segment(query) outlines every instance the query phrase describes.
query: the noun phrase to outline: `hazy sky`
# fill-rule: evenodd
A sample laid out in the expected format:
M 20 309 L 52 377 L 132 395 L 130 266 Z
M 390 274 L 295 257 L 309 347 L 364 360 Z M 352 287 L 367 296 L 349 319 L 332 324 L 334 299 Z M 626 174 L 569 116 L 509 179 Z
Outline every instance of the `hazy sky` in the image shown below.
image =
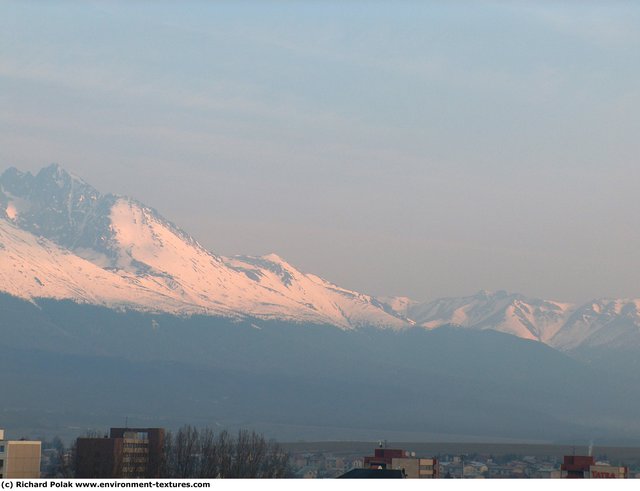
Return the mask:
M 0 3 L 0 170 L 10 166 L 33 171 L 55 161 L 103 191 L 133 195 L 180 225 L 213 251 L 223 255 L 277 253 L 302 270 L 315 273 L 348 288 L 380 295 L 405 295 L 421 299 L 502 289 L 561 300 L 582 301 L 601 296 L 640 297 L 640 4 L 636 2 L 242 2 L 4 2 Z

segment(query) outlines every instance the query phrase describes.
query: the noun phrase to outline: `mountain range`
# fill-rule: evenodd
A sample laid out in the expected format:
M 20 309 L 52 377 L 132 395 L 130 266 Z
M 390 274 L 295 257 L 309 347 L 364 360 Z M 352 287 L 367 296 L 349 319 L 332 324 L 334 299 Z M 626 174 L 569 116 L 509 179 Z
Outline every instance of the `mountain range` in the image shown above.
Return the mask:
M 639 300 L 597 299 L 580 306 L 499 291 L 419 302 L 405 297 L 381 298 L 342 288 L 313 274 L 301 272 L 277 255 L 224 257 L 207 250 L 190 235 L 152 209 L 132 198 L 103 193 L 54 164 L 31 175 L 10 167 L 0 177 L 0 382 L 3 394 L 0 415 L 4 425 L 50 435 L 77 436 L 79 428 L 107 427 L 125 419 L 139 426 L 178 426 L 186 422 L 230 428 L 253 427 L 279 439 L 393 439 L 573 441 L 640 442 L 640 391 L 636 379 L 640 349 Z
M 527 297 L 518 294 L 482 291 L 472 296 L 419 301 L 403 298 L 379 298 L 342 288 L 313 274 L 303 273 L 277 255 L 223 257 L 205 249 L 194 238 L 154 210 L 132 198 L 102 193 L 54 163 L 34 175 L 10 167 L 0 177 L 0 289 L 8 294 L 27 299 L 54 298 L 115 308 L 188 315 L 199 314 L 237 318 L 249 317 L 331 325 L 344 329 L 355 329 L 367 326 L 399 330 L 418 327 L 428 329 L 448 325 L 484 330 L 489 329 L 541 342 L 560 350 L 573 350 L 585 347 L 640 345 L 640 299 L 595 299 L 583 305 Z

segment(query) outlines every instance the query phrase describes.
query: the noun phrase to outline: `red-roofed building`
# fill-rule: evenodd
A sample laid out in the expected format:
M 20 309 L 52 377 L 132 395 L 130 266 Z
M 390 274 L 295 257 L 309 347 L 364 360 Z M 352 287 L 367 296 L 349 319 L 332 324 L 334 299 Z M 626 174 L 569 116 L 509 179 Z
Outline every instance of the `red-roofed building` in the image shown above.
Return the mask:
M 380 448 L 375 449 L 374 456 L 369 456 L 364 458 L 364 467 L 370 469 L 377 469 L 400 470 L 405 477 L 410 478 L 435 478 L 439 477 L 439 467 L 437 459 L 431 458 L 417 458 L 414 453 L 410 454 L 404 450 L 400 449 Z
M 597 463 L 592 456 L 565 456 L 563 464 L 561 466 L 561 478 L 628 478 L 628 468 L 623 466 L 612 466 L 607 464 Z

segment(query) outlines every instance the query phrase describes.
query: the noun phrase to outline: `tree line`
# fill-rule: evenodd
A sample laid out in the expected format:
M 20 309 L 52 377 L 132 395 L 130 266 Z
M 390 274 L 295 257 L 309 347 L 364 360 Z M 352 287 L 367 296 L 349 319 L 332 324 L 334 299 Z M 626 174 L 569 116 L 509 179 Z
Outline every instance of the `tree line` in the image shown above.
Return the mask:
M 199 429 L 190 425 L 185 425 L 175 432 L 165 431 L 161 461 L 153 464 L 159 466 L 158 472 L 154 474 L 161 478 L 287 478 L 293 475 L 289 461 L 289 456 L 277 442 L 265 438 L 262 434 L 248 430 L 239 430 L 236 435 L 224 430 L 218 433 L 207 427 Z M 52 446 L 55 452 L 47 468 L 43 470 L 43 477 L 74 478 L 77 473 L 78 458 L 76 441 L 70 448 L 65 448 L 60 439 L 56 437 Z M 123 461 L 116 462 L 110 476 L 104 475 L 94 477 L 121 477 Z M 104 438 L 104 435 L 94 432 L 87 432 L 82 438 Z M 142 474 L 138 477 L 146 477 Z
M 262 434 L 247 430 L 241 430 L 234 436 L 225 430 L 216 434 L 209 428 L 201 429 L 188 425 L 179 429 L 175 434 L 167 432 L 165 436 L 164 451 L 165 460 L 161 474 L 168 478 L 281 478 L 290 477 L 289 455 L 274 441 L 267 441 Z

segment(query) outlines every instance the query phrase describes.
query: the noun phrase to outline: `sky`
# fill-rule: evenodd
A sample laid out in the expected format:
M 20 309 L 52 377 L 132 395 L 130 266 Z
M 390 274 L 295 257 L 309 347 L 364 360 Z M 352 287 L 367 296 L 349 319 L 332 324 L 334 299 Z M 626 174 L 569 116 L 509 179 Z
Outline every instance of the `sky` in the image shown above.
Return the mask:
M 633 2 L 353 2 L 238 1 L 230 2 L 0 2 L 0 171 L 11 166 L 34 172 L 54 161 L 102 191 L 134 196 L 172 220 L 218 255 L 277 253 L 302 271 L 313 272 L 344 287 L 375 295 L 404 295 L 419 300 L 472 294 L 481 289 L 509 291 L 578 303 L 600 297 L 640 297 L 640 151 L 640 4 Z

